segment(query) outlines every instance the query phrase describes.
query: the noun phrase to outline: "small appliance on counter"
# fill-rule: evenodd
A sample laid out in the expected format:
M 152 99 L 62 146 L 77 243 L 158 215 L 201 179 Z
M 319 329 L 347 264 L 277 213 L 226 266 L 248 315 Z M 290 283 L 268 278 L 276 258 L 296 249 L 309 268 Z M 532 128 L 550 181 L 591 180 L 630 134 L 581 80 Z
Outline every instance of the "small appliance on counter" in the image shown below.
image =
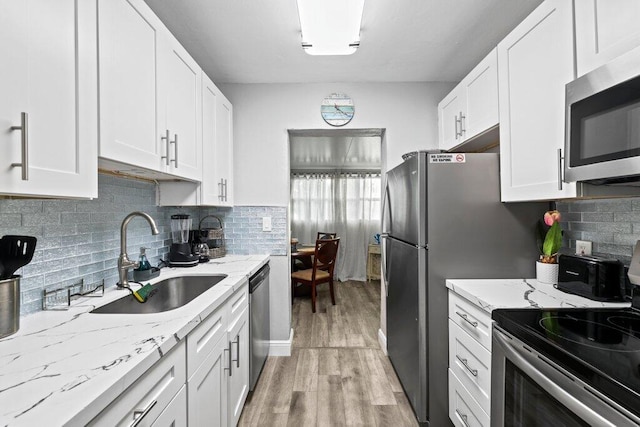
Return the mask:
M 199 242 L 206 243 L 209 249 L 208 253 L 208 257 L 212 259 L 224 257 L 226 253 L 224 233 L 222 220 L 218 216 L 212 215 L 206 215 L 201 220 L 198 227 L 199 238 Z M 218 222 L 217 226 L 210 228 L 203 228 L 203 224 L 208 218 L 213 218 Z
M 624 297 L 624 266 L 619 260 L 594 256 L 574 255 L 560 255 L 559 260 L 559 268 L 557 289 L 597 301 L 622 301 Z
M 192 246 L 189 240 L 189 235 L 192 223 L 192 220 L 188 214 L 175 214 L 171 216 L 171 223 L 172 243 L 170 247 L 168 262 L 171 267 L 192 267 L 198 265 L 200 257 L 192 253 Z

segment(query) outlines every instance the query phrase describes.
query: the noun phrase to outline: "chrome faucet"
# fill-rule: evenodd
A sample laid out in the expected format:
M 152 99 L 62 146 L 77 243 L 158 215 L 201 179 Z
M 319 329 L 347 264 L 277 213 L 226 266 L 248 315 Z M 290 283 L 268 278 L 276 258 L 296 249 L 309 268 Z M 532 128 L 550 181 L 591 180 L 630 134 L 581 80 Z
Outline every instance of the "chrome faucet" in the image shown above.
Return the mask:
M 139 216 L 147 220 L 151 227 L 152 234 L 156 236 L 159 232 L 155 222 L 151 216 L 143 212 L 135 211 L 126 216 L 121 224 L 120 235 L 120 255 L 118 259 L 118 265 L 119 281 L 117 286 L 123 288 L 129 288 L 129 283 L 127 277 L 129 269 L 138 267 L 139 263 L 135 261 L 131 261 L 128 257 L 127 253 L 126 234 L 127 227 L 129 223 L 134 217 Z

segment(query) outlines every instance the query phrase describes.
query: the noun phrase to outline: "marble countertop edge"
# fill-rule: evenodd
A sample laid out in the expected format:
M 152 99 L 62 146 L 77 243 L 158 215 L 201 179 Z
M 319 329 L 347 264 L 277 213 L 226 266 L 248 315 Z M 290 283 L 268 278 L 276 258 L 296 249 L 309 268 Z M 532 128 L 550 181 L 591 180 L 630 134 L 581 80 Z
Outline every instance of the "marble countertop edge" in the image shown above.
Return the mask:
M 490 314 L 494 309 L 505 308 L 578 308 L 582 307 L 592 308 L 605 307 L 622 308 L 631 306 L 629 302 L 604 302 L 591 300 L 580 296 L 567 293 L 557 289 L 553 285 L 539 282 L 535 279 L 446 279 L 447 288 L 478 306 Z
M 170 277 L 227 274 L 226 278 L 194 300 L 182 307 L 162 313 L 118 315 L 88 313 L 95 308 L 126 295 L 122 291 L 109 286 L 102 298 L 81 298 L 73 302 L 68 311 L 43 311 L 22 317 L 19 332 L 0 340 L 0 363 L 0 379 L 0 425 L 15 426 L 37 424 L 46 418 L 48 425 L 85 425 L 103 410 L 127 388 L 137 381 L 147 370 L 168 353 L 190 332 L 213 312 L 233 293 L 245 284 L 248 278 L 268 262 L 269 255 L 229 255 L 189 269 L 168 268 L 162 270 L 160 277 L 148 282 L 153 283 Z

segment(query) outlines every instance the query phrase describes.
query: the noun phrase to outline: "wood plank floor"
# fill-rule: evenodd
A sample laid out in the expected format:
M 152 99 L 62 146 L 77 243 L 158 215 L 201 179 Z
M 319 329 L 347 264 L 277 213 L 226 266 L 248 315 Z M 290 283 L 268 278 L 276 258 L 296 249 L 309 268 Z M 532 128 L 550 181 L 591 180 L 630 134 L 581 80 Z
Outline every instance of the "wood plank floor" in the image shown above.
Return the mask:
M 393 369 L 388 359 L 380 349 L 377 338 L 380 315 L 380 281 L 366 282 L 348 281 L 336 283 L 336 305 L 332 307 L 326 284 L 321 286 L 318 293 L 317 313 L 312 313 L 310 298 L 296 298 L 292 310 L 294 337 L 291 357 L 269 357 L 254 392 L 249 395 L 239 422 L 239 426 L 418 426 L 412 410 Z

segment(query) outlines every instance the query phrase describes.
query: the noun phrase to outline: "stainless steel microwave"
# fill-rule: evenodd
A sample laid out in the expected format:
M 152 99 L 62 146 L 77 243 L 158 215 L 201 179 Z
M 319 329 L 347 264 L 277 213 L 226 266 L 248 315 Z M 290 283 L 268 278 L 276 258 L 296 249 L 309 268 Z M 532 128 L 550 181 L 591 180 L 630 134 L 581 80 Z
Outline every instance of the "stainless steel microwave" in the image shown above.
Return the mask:
M 640 181 L 640 47 L 594 70 L 566 85 L 566 99 L 565 182 L 583 181 L 598 184 L 626 184 Z

